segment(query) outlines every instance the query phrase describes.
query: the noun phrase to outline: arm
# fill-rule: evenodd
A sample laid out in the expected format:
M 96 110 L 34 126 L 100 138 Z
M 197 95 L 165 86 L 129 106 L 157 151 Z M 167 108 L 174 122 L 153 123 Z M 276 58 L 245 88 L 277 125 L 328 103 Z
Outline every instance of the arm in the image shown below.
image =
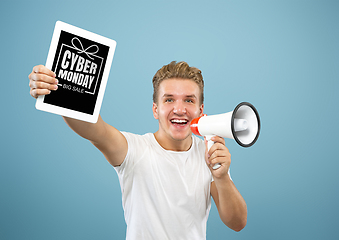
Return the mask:
M 115 128 L 108 124 L 102 120 L 101 116 L 99 116 L 98 121 L 94 124 L 66 117 L 63 117 L 65 121 L 72 130 L 82 137 L 91 141 L 91 143 L 95 146 L 102 152 L 109 163 L 113 166 L 117 166 L 121 165 L 127 153 L 128 146 L 127 141 L 122 133 Z
M 232 181 L 229 176 L 228 171 L 231 161 L 231 156 L 226 146 L 223 138 L 219 137 L 215 137 L 211 139 L 216 142 L 211 148 L 207 154 L 206 150 L 206 161 L 212 173 L 214 180 L 211 184 L 211 194 L 214 200 L 218 210 L 221 219 L 225 225 L 232 229 L 236 231 L 240 231 L 246 226 L 247 220 L 247 208 L 246 204 L 244 200 Z M 217 163 L 221 163 L 221 167 L 215 170 L 211 167 Z
M 102 119 L 99 115 L 98 121 L 94 124 L 66 117 L 63 117 L 65 121 L 71 129 L 82 137 L 91 141 L 104 155 L 108 161 L 111 165 L 116 166 L 120 165 L 123 161 L 127 153 L 128 146 L 125 138 L 122 133 L 115 128 L 106 123 Z M 30 88 L 30 94 L 35 98 L 41 95 L 48 95 L 52 91 L 57 91 L 57 82 L 56 75 L 51 71 L 44 66 L 40 65 L 34 67 L 32 72 L 29 76 L 30 82 L 29 84 Z

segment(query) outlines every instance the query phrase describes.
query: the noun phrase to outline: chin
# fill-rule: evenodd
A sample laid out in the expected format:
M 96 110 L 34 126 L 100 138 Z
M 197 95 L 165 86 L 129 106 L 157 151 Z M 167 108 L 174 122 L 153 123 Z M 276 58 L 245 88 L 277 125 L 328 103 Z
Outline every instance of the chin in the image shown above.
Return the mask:
M 190 137 L 192 134 L 191 132 L 187 133 L 182 133 L 178 134 L 177 132 L 177 134 L 173 134 L 172 137 L 173 139 L 179 141 L 183 141 Z

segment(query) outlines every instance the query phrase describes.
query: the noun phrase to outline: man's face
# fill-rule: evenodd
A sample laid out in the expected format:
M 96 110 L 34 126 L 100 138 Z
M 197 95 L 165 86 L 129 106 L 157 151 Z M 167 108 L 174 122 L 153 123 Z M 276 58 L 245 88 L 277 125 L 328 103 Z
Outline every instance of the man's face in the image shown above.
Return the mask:
M 198 84 L 191 80 L 187 79 L 177 79 L 173 78 L 171 79 L 167 79 L 161 82 L 158 91 L 158 102 L 153 104 L 153 114 L 155 118 L 159 120 L 159 133 L 160 133 L 167 138 L 173 140 L 186 140 L 191 134 L 190 123 L 193 119 L 202 115 L 203 111 L 203 104 L 200 104 L 200 90 Z

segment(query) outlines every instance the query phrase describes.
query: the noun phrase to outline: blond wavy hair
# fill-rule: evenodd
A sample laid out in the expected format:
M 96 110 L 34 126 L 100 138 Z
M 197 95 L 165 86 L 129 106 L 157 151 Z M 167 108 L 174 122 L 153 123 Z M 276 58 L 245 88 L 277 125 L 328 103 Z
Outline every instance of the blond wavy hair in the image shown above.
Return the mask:
M 158 98 L 158 90 L 161 82 L 164 80 L 172 78 L 181 79 L 188 79 L 193 81 L 197 83 L 199 87 L 200 91 L 200 104 L 203 104 L 204 98 L 204 83 L 201 71 L 197 68 L 193 67 L 190 67 L 186 62 L 182 61 L 177 63 L 176 61 L 172 61 L 169 65 L 165 65 L 160 69 L 158 70 L 154 76 L 152 81 L 153 83 L 153 102 L 157 104 Z

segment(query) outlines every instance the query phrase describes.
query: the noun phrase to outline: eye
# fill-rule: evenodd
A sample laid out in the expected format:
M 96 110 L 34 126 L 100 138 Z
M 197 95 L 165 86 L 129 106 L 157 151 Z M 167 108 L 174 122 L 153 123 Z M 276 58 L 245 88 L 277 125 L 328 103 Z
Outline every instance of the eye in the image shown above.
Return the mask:
M 174 101 L 173 99 L 169 98 L 164 100 L 166 101 L 164 102 L 169 102 L 170 103 Z
M 194 100 L 192 99 L 186 99 L 185 102 L 192 103 L 194 103 Z

